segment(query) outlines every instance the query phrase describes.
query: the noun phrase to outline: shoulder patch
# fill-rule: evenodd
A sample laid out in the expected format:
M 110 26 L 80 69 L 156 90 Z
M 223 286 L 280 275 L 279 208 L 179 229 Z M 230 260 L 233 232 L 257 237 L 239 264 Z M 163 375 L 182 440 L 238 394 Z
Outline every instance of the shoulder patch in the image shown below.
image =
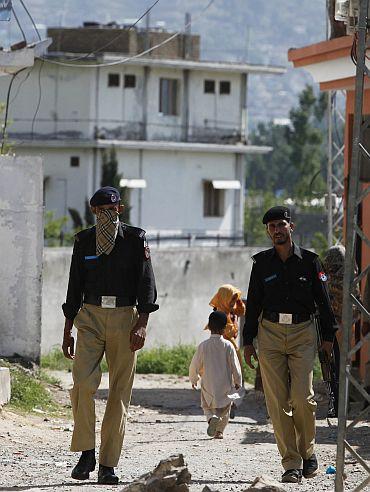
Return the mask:
M 147 241 L 145 239 L 144 241 L 144 256 L 146 260 L 149 260 L 150 258 L 150 249 Z
M 319 281 L 320 279 L 322 282 L 326 282 L 328 279 L 328 278 L 325 272 L 324 271 L 320 271 L 318 274 Z

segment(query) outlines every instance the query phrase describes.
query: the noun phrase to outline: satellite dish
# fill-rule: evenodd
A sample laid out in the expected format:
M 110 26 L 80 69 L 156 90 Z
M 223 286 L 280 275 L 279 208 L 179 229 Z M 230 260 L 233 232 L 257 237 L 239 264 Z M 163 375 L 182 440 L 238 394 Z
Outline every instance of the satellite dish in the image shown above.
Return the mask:
M 12 4 L 12 0 L 0 0 L 0 21 L 10 21 L 11 17 Z

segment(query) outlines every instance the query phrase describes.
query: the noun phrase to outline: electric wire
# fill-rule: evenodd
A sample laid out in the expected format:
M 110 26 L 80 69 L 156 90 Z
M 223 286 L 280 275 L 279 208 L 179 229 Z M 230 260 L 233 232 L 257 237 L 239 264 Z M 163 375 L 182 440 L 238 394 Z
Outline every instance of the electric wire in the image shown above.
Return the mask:
M 7 93 L 5 110 L 4 121 L 2 131 L 2 140 L 0 154 L 3 155 L 6 136 L 6 132 L 8 123 L 9 110 L 10 102 L 10 97 L 13 84 L 18 74 L 27 69 L 28 67 L 21 69 L 12 75 L 12 78 L 9 84 Z
M 354 34 L 352 45 L 351 48 L 351 59 L 353 63 L 357 66 L 357 33 Z
M 18 86 L 17 90 L 15 94 L 11 100 L 10 103 L 10 105 L 12 105 L 14 101 L 15 101 L 19 94 L 20 90 L 23 85 L 28 79 L 29 78 L 31 73 L 33 69 L 33 66 L 32 66 L 26 76 L 20 83 Z
M 110 62 L 101 63 L 93 64 L 77 64 L 73 63 L 61 62 L 54 60 L 48 58 L 40 57 L 39 58 L 50 64 L 53 64 L 61 66 L 76 68 L 92 68 L 107 67 L 114 66 L 126 63 L 132 60 L 140 58 L 144 56 L 165 45 L 183 33 L 183 30 L 178 30 L 171 36 L 162 42 L 146 50 L 130 57 L 121 58 L 121 59 Z M 193 23 L 199 19 L 212 5 L 217 0 L 210 0 L 201 12 L 193 20 L 189 22 L 185 25 L 185 29 L 191 27 Z
M 25 4 L 23 0 L 19 0 L 24 9 L 31 21 L 39 39 L 41 42 L 41 36 L 39 31 L 33 18 Z
M 22 34 L 23 38 L 27 45 L 27 41 L 25 33 L 19 20 L 16 14 L 14 7 L 12 7 L 12 11 L 15 19 Z
M 41 75 L 42 70 L 44 63 L 43 59 L 40 62 L 40 66 L 38 76 L 38 87 L 39 91 L 38 100 L 35 112 L 32 120 L 31 127 L 31 138 L 33 141 L 34 135 L 34 127 L 38 112 L 41 104 L 42 94 Z

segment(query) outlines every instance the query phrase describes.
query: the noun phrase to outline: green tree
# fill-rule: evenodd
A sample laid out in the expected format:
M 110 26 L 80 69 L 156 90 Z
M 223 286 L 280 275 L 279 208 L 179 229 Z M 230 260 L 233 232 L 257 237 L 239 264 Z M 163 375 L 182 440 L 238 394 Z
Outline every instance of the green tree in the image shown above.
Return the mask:
M 120 182 L 123 177 L 123 173 L 118 173 L 118 163 L 116 151 L 113 145 L 108 152 L 105 148 L 102 153 L 102 171 L 101 186 L 111 186 L 116 188 L 119 192 L 121 197 L 121 201 L 125 207 L 123 213 L 121 214 L 121 218 L 124 222 L 129 223 L 130 221 L 130 208 L 128 204 L 128 191 L 126 187 L 121 187 Z
M 325 129 L 323 125 L 324 116 L 326 112 L 326 95 L 322 94 L 316 96 L 311 86 L 306 86 L 299 96 L 299 105 L 290 111 L 290 126 L 276 125 L 272 122 L 260 124 L 251 136 L 251 144 L 273 146 L 273 152 L 247 159 L 247 175 L 246 180 L 247 190 L 271 191 L 278 196 L 283 194 L 297 200 L 311 199 L 315 193 L 323 193 L 325 189 L 325 175 L 324 171 L 325 155 L 324 143 L 325 137 Z
M 46 211 L 44 217 L 44 241 L 46 246 L 53 247 L 67 245 L 69 245 L 71 241 L 71 235 L 65 235 L 63 230 L 68 220 L 67 216 L 63 216 L 59 218 L 54 218 L 54 211 Z
M 245 213 L 244 217 L 245 229 L 244 239 L 247 246 L 270 246 L 270 241 L 267 236 L 265 228 L 262 224 L 261 220 L 264 212 L 276 204 L 276 198 L 273 192 L 265 191 L 267 192 L 262 193 L 253 189 L 248 195 L 245 202 Z
M 306 86 L 299 97 L 299 106 L 290 111 L 290 117 L 292 124 L 292 128 L 288 130 L 287 139 L 288 144 L 291 148 L 290 165 L 295 168 L 296 177 L 294 190 L 292 190 L 292 195 L 298 199 L 311 198 L 313 190 L 313 180 L 315 180 L 315 192 L 324 192 L 325 188 L 325 182 L 323 178 L 323 165 L 325 152 L 323 146 L 325 133 L 320 126 L 326 111 L 326 103 L 325 94 L 322 94 L 318 97 L 315 96 L 312 86 Z

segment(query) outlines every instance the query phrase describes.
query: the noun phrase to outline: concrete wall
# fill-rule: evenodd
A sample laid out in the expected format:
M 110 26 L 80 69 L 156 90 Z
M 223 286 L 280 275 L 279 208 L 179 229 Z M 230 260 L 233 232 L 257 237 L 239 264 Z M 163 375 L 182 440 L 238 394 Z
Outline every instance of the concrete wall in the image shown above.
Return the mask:
M 16 353 L 22 356 L 36 360 L 39 358 L 41 333 L 41 283 L 43 232 L 42 188 L 42 162 L 40 158 L 25 157 L 21 158 L 8 157 L 2 156 L 0 160 L 0 250 L 2 254 L 2 260 L 0 264 L 0 356 L 11 356 Z
M 203 329 L 211 309 L 208 304 L 211 298 L 222 283 L 234 283 L 246 294 L 252 263 L 250 256 L 261 249 L 243 248 L 216 249 L 218 248 L 158 250 L 152 248 L 152 260 L 157 282 L 160 310 L 151 315 L 148 332 L 147 348 L 164 344 L 171 346 L 180 343 L 198 343 L 208 335 Z M 71 252 L 71 248 L 45 248 L 44 255 L 42 325 L 42 353 L 47 353 L 55 345 L 60 345 L 62 337 L 64 322 L 61 305 L 64 301 L 66 293 Z
M 98 27 L 88 27 L 66 28 L 62 27 L 54 28 L 48 28 L 47 32 L 47 36 L 53 39 L 53 42 L 47 51 L 52 52 L 89 53 L 92 51 L 100 51 L 102 46 L 109 44 L 109 53 L 116 53 L 122 56 L 140 53 L 147 49 L 146 43 L 148 34 L 146 31 L 138 31 L 120 26 L 108 27 L 103 24 Z M 150 55 L 155 58 L 170 58 L 172 59 L 183 58 L 185 46 L 185 36 L 183 33 L 162 47 L 153 51 Z M 149 45 L 154 46 L 162 42 L 172 36 L 174 32 L 162 32 L 153 30 L 149 32 Z M 192 59 L 199 59 L 200 45 L 200 35 L 191 35 Z

